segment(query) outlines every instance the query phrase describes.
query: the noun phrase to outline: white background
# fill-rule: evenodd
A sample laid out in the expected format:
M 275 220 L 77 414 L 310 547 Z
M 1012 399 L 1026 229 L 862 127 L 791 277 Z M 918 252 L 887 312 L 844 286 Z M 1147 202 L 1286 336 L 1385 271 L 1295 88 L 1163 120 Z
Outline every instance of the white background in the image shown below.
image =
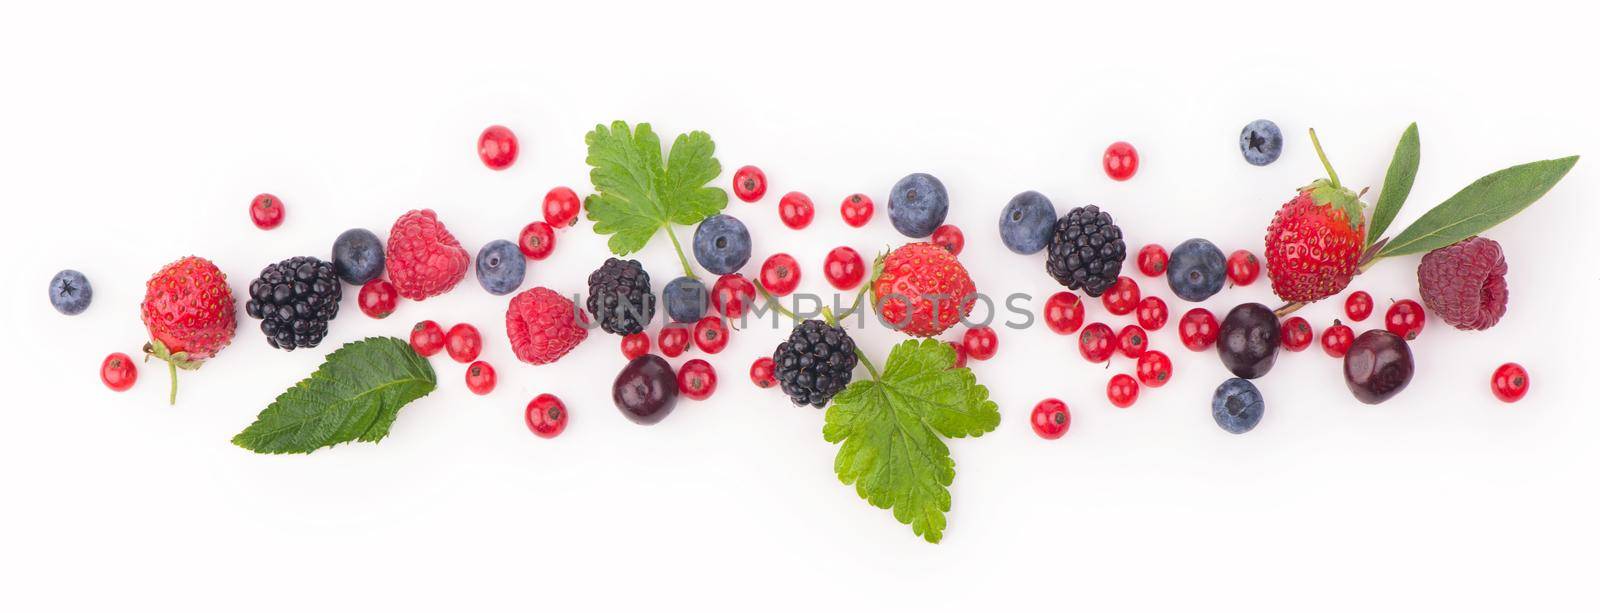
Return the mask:
M 1226 375 L 1214 356 L 1182 350 L 1171 324 L 1153 339 L 1176 359 L 1176 381 L 1120 411 L 1103 399 L 1109 373 L 1044 328 L 1002 332 L 1000 357 L 974 366 L 1005 416 L 994 434 L 951 443 L 958 470 L 945 542 L 931 546 L 836 481 L 820 413 L 748 384 L 746 367 L 780 340 L 777 330 L 741 331 L 714 361 L 723 379 L 717 395 L 649 428 L 624 421 L 609 402 L 609 381 L 623 363 L 615 337 L 598 334 L 555 366 L 520 365 L 503 338 L 504 303 L 468 279 L 453 293 L 372 321 L 355 309 L 353 288 L 323 350 L 277 352 L 244 315 L 234 345 L 183 383 L 178 407 L 167 407 L 165 371 L 147 365 L 130 393 L 107 392 L 95 374 L 107 352 L 135 353 L 146 338 L 137 314 L 145 278 L 166 262 L 194 253 L 217 261 L 239 296 L 262 265 L 296 255 L 326 256 L 334 236 L 352 226 L 383 232 L 403 210 L 431 206 L 471 251 L 536 219 L 541 194 L 557 184 L 588 192 L 582 135 L 599 121 L 651 121 L 663 135 L 706 129 L 726 170 L 757 163 L 772 181 L 764 202 L 728 206 L 756 235 L 756 259 L 787 249 L 805 265 L 805 290 L 822 291 L 821 256 L 838 243 L 869 253 L 901 241 L 882 214 L 889 185 L 907 172 L 931 171 L 947 184 L 978 287 L 992 293 L 1055 291 L 1040 258 L 1007 253 L 993 230 L 998 209 L 1016 192 L 1037 188 L 1065 209 L 1095 202 L 1111 210 L 1134 246 L 1200 237 L 1258 251 L 1269 215 L 1301 185 L 1322 174 L 1303 132 L 1315 126 L 1346 183 L 1376 187 L 1406 123 L 1420 121 L 1424 163 L 1399 228 L 1480 175 L 1519 162 L 1600 151 L 1594 101 L 1592 11 L 1534 2 L 1430 10 L 1391 3 L 1048 7 L 981 4 L 757 3 L 442 7 L 425 10 L 270 2 L 243 7 L 37 4 L 7 8 L 0 34 L 0 197 L 6 342 L 0 484 L 0 608 L 20 611 L 155 604 L 169 610 L 500 609 L 1014 610 L 1028 603 L 1072 610 L 1593 608 L 1600 423 L 1592 393 L 1596 159 L 1586 159 L 1541 203 L 1490 233 L 1509 253 L 1511 311 L 1496 329 L 1466 334 L 1432 322 L 1416 344 L 1417 378 L 1399 398 L 1378 407 L 1358 404 L 1343 387 L 1338 363 L 1315 350 L 1285 355 L 1261 385 L 1270 408 L 1255 432 L 1230 436 L 1211 423 L 1209 394 Z M 254 456 L 228 443 L 277 393 L 314 369 L 328 348 L 372 334 L 401 335 L 422 318 L 478 324 L 502 382 L 488 398 L 467 393 L 460 365 L 436 356 L 441 389 L 404 410 L 388 440 L 292 457 Z M 561 234 L 553 258 L 530 266 L 529 282 L 573 293 L 606 253 L 587 221 Z M 1260 116 L 1278 121 L 1289 140 L 1281 161 L 1263 169 L 1244 164 L 1235 145 L 1240 126 Z M 90 275 L 96 303 L 76 319 L 55 314 L 43 295 L 51 274 L 69 266 Z M 532 437 L 521 424 L 523 404 L 540 391 L 559 394 L 573 410 L 569 430 L 555 441 Z M 494 122 L 514 128 L 524 151 L 512 170 L 488 172 L 473 154 L 477 132 Z M 1401 258 L 1357 280 L 1381 302 L 1415 295 L 1414 258 Z M 1028 408 L 1051 395 L 1072 405 L 1073 429 L 1060 441 L 1041 441 L 1027 427 Z M 1529 366 L 1534 389 L 1521 404 L 1503 405 L 1488 393 L 1489 372 L 1507 359 Z M 1101 150 L 1115 139 L 1136 143 L 1144 162 L 1135 180 L 1114 184 L 1098 169 Z M 806 191 L 820 205 L 815 225 L 797 233 L 778 224 L 775 202 L 786 190 Z M 253 229 L 245 206 L 264 190 L 288 203 L 287 224 L 271 233 Z M 879 214 L 864 231 L 842 224 L 836 203 L 859 190 L 879 201 Z M 661 237 L 640 256 L 659 285 L 677 273 Z M 1207 307 L 1273 299 L 1263 282 L 1217 295 Z M 899 335 L 875 328 L 855 336 L 880 362 Z M 1339 313 L 1332 301 L 1304 311 L 1320 331 Z M 1182 312 L 1163 282 L 1143 284 Z

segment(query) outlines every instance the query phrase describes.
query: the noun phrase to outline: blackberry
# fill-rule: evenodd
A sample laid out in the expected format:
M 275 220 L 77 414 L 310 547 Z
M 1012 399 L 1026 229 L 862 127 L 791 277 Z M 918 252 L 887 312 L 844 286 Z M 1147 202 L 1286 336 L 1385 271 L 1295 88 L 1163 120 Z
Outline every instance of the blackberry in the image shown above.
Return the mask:
M 773 355 L 776 380 L 795 405 L 811 405 L 820 409 L 850 382 L 857 359 L 854 342 L 841 327 L 828 325 L 820 320 L 806 320 L 795 327 L 787 341 L 779 344 Z
M 1091 297 L 1098 297 L 1113 285 L 1119 276 L 1126 252 L 1122 231 L 1113 221 L 1111 216 L 1093 205 L 1073 209 L 1056 221 L 1048 249 L 1047 271 L 1056 281 L 1070 289 L 1080 289 Z
M 586 302 L 587 310 L 596 320 L 601 328 L 607 332 L 619 335 L 627 335 L 641 332 L 654 317 L 656 296 L 651 291 L 649 277 L 638 261 L 608 258 L 600 268 L 591 273 L 588 279 L 589 295 Z
M 333 264 L 313 257 L 296 257 L 266 266 L 250 285 L 246 312 L 250 317 L 262 320 L 260 328 L 272 347 L 287 350 L 315 347 L 322 341 L 328 330 L 328 323 L 337 316 L 342 295 L 342 288 Z

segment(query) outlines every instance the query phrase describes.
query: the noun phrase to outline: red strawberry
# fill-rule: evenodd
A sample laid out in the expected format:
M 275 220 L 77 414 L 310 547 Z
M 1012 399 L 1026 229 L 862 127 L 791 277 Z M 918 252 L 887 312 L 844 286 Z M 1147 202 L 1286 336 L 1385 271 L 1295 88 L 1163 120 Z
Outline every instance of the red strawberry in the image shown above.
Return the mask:
M 945 331 L 973 308 L 972 296 L 976 290 L 967 271 L 950 251 L 933 243 L 917 242 L 904 245 L 890 253 L 884 261 L 881 273 L 872 285 L 873 301 L 882 320 L 912 336 L 930 337 Z
M 447 292 L 465 277 L 471 259 L 466 251 L 437 218 L 433 210 L 411 210 L 401 216 L 392 228 L 387 247 L 387 269 L 391 281 L 400 295 L 407 299 L 419 301 Z
M 144 348 L 147 355 L 167 362 L 171 379 L 169 402 L 175 404 L 178 369 L 197 370 L 206 359 L 214 356 L 231 342 L 236 328 L 236 303 L 223 273 L 208 259 L 190 256 L 164 266 L 147 282 L 146 295 L 141 306 L 141 317 L 152 339 Z
M 537 365 L 555 362 L 584 340 L 587 335 L 587 316 L 569 299 L 545 287 L 534 287 L 519 294 L 510 301 L 506 317 L 507 334 L 515 354 L 522 361 Z
M 1329 177 L 1316 180 L 1278 210 L 1268 228 L 1265 239 L 1267 268 L 1273 291 L 1282 299 L 1293 302 L 1312 302 L 1341 292 L 1357 273 L 1364 245 L 1365 227 L 1363 204 L 1356 193 L 1343 187 L 1324 154 L 1313 129 L 1310 136 Z

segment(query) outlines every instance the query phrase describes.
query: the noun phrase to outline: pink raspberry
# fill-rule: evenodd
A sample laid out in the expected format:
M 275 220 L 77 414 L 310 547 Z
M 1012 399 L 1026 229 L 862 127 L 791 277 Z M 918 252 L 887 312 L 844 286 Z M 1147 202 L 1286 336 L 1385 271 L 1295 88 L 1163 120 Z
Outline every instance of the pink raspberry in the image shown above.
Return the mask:
M 522 361 L 536 365 L 555 362 L 583 341 L 587 335 L 587 316 L 569 299 L 545 287 L 535 287 L 520 293 L 510 301 L 506 317 L 507 334 L 515 354 Z
M 1432 251 L 1422 257 L 1418 270 L 1420 294 L 1425 305 L 1446 322 L 1461 330 L 1484 330 L 1496 324 L 1506 311 L 1508 296 L 1506 280 L 1507 267 L 1501 247 L 1496 241 L 1482 237 L 1474 237 Z
M 450 290 L 465 277 L 470 259 L 465 249 L 437 218 L 433 210 L 411 210 L 402 215 L 393 226 L 387 245 L 387 270 L 391 281 L 400 295 L 407 299 L 419 301 L 442 294 Z

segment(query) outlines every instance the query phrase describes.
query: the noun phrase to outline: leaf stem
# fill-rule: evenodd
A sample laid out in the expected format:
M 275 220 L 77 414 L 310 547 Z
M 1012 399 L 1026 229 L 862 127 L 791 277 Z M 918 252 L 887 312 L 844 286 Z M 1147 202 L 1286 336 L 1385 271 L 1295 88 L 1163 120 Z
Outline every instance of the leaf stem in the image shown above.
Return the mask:
M 759 279 L 751 281 L 757 290 L 763 297 L 776 311 L 799 324 L 802 320 L 796 314 L 782 306 L 781 302 L 775 297 L 764 287 Z
M 1331 183 L 1334 188 L 1340 188 L 1341 184 L 1338 176 L 1331 165 L 1318 139 L 1314 127 L 1309 130 L 1314 148 L 1327 172 Z
M 685 276 L 692 279 L 698 279 L 685 255 L 680 242 L 676 235 L 671 223 L 666 221 L 663 226 L 672 243 L 676 253 L 684 270 Z

